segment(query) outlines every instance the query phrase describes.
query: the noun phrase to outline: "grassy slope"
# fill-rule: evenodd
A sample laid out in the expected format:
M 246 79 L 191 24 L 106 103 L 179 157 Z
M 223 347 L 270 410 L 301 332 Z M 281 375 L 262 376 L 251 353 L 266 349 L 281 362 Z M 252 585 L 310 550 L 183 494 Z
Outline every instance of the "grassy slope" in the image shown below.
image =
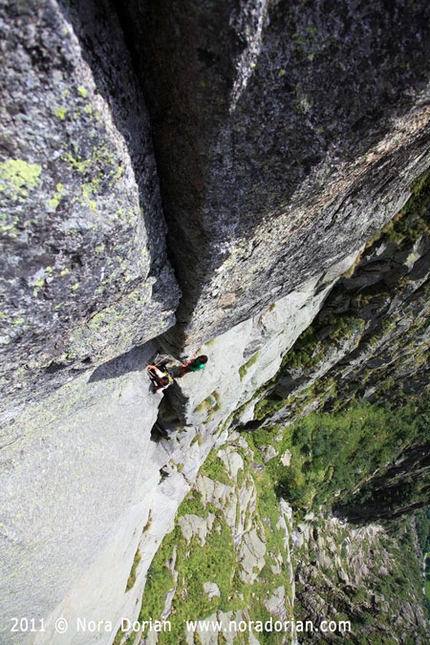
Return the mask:
M 231 529 L 226 521 L 226 506 L 221 503 L 204 504 L 201 496 L 195 489 L 180 507 L 178 517 L 194 514 L 206 518 L 213 512 L 215 519 L 204 546 L 196 535 L 188 544 L 183 536 L 179 524 L 164 540 L 151 566 L 140 615 L 140 620 L 159 619 L 165 608 L 165 599 L 170 590 L 176 588 L 169 617 L 173 632 L 159 634 L 159 643 L 170 645 L 185 642 L 184 620 L 200 620 L 223 613 L 234 619 L 266 620 L 271 616 L 264 604 L 277 588 L 284 586 L 286 597 L 286 617 L 298 620 L 351 620 L 353 632 L 347 636 L 351 643 L 387 643 L 387 629 L 394 634 L 405 630 L 422 637 L 424 632 L 414 624 L 408 609 L 411 602 L 418 607 L 422 601 L 422 576 L 415 554 L 413 533 L 409 519 L 399 521 L 388 530 L 369 531 L 333 521 L 323 509 L 304 520 L 299 506 L 291 524 L 287 521 L 287 532 L 279 527 L 280 503 L 275 493 L 289 468 L 281 464 L 280 457 L 290 449 L 292 464 L 297 457 L 301 465 L 294 472 L 302 477 L 300 497 L 312 503 L 324 490 L 328 500 L 334 492 L 324 472 L 331 472 L 331 482 L 337 481 L 335 463 L 342 464 L 337 443 L 324 440 L 321 445 L 330 445 L 333 451 L 323 468 L 302 468 L 305 458 L 294 444 L 293 436 L 301 437 L 301 447 L 305 436 L 302 421 L 290 427 L 279 442 L 280 432 L 259 431 L 246 436 L 248 448 L 241 442 L 234 448 L 243 457 L 244 469 L 240 470 L 236 481 L 232 480 L 222 461 L 214 451 L 201 472 L 204 476 L 228 486 L 237 495 L 246 488 L 252 488 L 257 496 L 256 509 L 248 512 L 249 526 L 264 532 L 266 547 L 265 563 L 252 585 L 241 578 L 240 548 L 235 547 Z M 366 406 L 338 416 L 335 432 L 349 431 L 350 438 L 345 457 L 360 444 L 360 436 L 370 443 L 369 428 L 380 428 L 380 442 L 373 442 L 377 454 L 385 450 L 384 436 L 387 430 L 387 412 Z M 293 527 L 300 531 L 307 525 L 310 537 L 294 548 L 291 541 Z M 255 634 L 261 644 L 281 644 L 280 634 L 267 632 Z M 320 614 L 312 615 L 307 591 L 311 585 L 321 607 Z M 203 590 L 204 582 L 216 582 L 221 596 L 209 599 Z M 316 417 L 307 421 L 309 433 L 320 427 L 330 430 L 330 420 L 328 415 L 320 426 Z M 269 444 L 279 453 L 265 464 L 263 458 Z M 238 634 L 234 643 L 249 643 L 248 634 Z M 369 569 L 357 585 L 357 571 L 365 565 Z M 370 447 L 362 461 L 372 463 Z M 399 622 L 394 630 L 391 624 L 394 614 Z M 296 594 L 292 586 L 292 574 L 295 570 Z M 351 425 L 358 435 L 352 440 Z M 287 566 L 291 547 L 291 567 Z M 218 643 L 225 642 L 220 634 Z M 295 607 L 290 604 L 295 595 Z M 345 487 L 352 484 L 347 478 Z

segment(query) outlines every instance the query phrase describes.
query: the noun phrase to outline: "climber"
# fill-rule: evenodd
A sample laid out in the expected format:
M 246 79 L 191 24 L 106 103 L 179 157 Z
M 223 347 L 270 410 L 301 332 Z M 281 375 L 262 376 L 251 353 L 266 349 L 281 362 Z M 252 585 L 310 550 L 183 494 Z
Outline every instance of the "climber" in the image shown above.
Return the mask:
M 177 378 L 179 378 L 190 372 L 194 372 L 204 368 L 208 360 L 208 357 L 204 355 L 201 355 L 197 357 L 195 355 L 187 361 L 181 362 L 179 366 L 179 374 Z
M 194 355 L 188 360 L 179 361 L 168 355 L 157 355 L 153 364 L 147 366 L 147 370 L 154 386 L 153 391 L 155 392 L 164 390 L 168 387 L 178 378 L 182 378 L 184 375 L 204 368 L 208 360 L 208 356 L 202 355 L 198 356 Z
M 173 377 L 166 371 L 162 371 L 155 365 L 147 365 L 147 371 L 149 376 L 153 384 L 153 392 L 162 391 L 168 388 L 174 381 Z

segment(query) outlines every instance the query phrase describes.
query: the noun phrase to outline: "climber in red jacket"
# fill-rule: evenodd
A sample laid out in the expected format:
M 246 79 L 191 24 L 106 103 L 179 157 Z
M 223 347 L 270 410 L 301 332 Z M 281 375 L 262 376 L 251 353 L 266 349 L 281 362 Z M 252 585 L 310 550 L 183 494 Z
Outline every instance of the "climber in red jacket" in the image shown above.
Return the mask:
M 171 385 L 177 378 L 181 378 L 188 373 L 197 371 L 204 368 L 208 360 L 208 356 L 202 355 L 197 357 L 194 355 L 191 359 L 179 362 L 169 356 L 163 356 L 158 360 L 154 361 L 154 365 L 148 365 L 147 368 L 148 373 L 153 383 L 154 392 L 162 391 Z
M 153 391 L 156 392 L 160 390 L 162 391 L 171 385 L 174 381 L 173 377 L 166 371 L 162 371 L 155 365 L 148 365 L 147 370 L 153 385 Z

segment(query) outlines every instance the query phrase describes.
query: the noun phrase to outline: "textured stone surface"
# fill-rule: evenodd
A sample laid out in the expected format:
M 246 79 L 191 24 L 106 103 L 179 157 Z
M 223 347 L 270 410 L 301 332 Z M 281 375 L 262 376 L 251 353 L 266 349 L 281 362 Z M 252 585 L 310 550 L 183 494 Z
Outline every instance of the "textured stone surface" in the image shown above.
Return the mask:
M 10 615 L 46 617 L 65 596 L 63 615 L 71 621 L 70 637 L 76 627 L 72 620 L 81 615 L 90 618 L 116 619 L 106 608 L 121 602 L 139 539 L 148 514 L 151 492 L 159 480 L 159 466 L 154 456 L 155 444 L 150 441 L 150 430 L 156 418 L 158 400 L 150 391 L 149 381 L 141 371 L 152 350 L 149 346 L 144 352 L 135 352 L 128 360 L 128 373 L 114 376 L 113 369 L 110 379 L 87 383 L 87 376 L 83 375 L 51 397 L 49 408 L 42 404 L 32 405 L 13 427 L 15 433 L 6 437 L 7 447 L 2 450 L 1 524 L 2 610 L 0 622 L 5 642 L 15 642 L 10 631 Z M 75 594 L 72 589 L 83 575 L 84 580 Z M 49 642 L 49 632 L 38 636 L 42 642 Z M 109 575 L 109 585 L 102 582 Z
M 389 616 L 389 620 L 395 630 L 401 626 L 399 631 L 415 637 L 419 640 L 425 640 L 428 632 L 428 622 L 420 604 L 421 589 L 411 589 L 410 596 L 393 597 L 385 591 L 380 593 L 378 587 L 384 575 L 393 574 L 393 564 L 398 555 L 394 550 L 383 527 L 379 525 L 371 524 L 359 528 L 355 528 L 334 518 L 314 519 L 299 526 L 303 541 L 302 546 L 295 545 L 292 550 L 292 558 L 296 571 L 296 580 L 300 588 L 297 594 L 297 599 L 308 618 L 316 622 L 326 615 L 330 608 L 339 604 L 347 616 L 363 619 L 370 611 L 374 616 L 372 627 L 362 624 L 359 635 L 365 634 L 370 642 L 374 637 L 373 629 L 381 629 L 382 634 L 387 628 L 383 626 L 385 616 Z M 313 638 L 318 642 L 326 643 L 326 636 L 315 633 Z M 410 605 L 415 595 L 415 612 L 410 612 Z
M 93 620 L 113 621 L 116 632 L 120 615 L 135 619 L 149 563 L 165 534 L 170 529 L 179 504 L 193 482 L 210 449 L 226 442 L 230 418 L 238 406 L 251 405 L 254 392 L 276 374 L 284 354 L 315 316 L 331 287 L 327 281 L 346 269 L 342 263 L 319 276 L 254 318 L 241 324 L 201 348 L 210 357 L 206 369 L 181 379 L 180 400 L 167 389 L 164 397 L 174 402 L 182 419 L 165 420 L 165 412 L 158 417 L 157 425 L 169 427 L 169 438 L 156 442 L 150 440 L 162 394 L 152 395 L 147 377 L 142 372 L 155 353 L 155 346 L 150 343 L 102 366 L 62 388 L 46 402 L 30 408 L 9 425 L 4 436 L 9 446 L 3 454 L 5 473 L 2 506 L 5 510 L 3 551 L 7 584 L 5 611 L 19 604 L 23 612 L 30 602 L 35 616 L 47 616 L 47 634 L 35 637 L 37 645 L 46 643 L 88 645 L 88 634 L 73 631 L 78 615 Z M 249 535 L 249 518 L 256 506 L 256 493 L 247 478 L 236 488 L 199 476 L 197 486 L 203 498 L 223 507 L 237 545 L 243 545 L 245 579 L 254 579 L 252 557 L 263 548 L 255 534 Z M 243 472 L 241 459 L 232 446 L 220 452 L 234 480 Z M 137 581 L 131 592 L 123 593 L 138 545 L 142 556 Z M 33 584 L 29 570 L 32 563 L 46 573 L 47 579 L 41 586 Z M 71 627 L 64 636 L 55 635 L 54 622 L 61 616 L 68 617 Z M 141 533 L 150 513 L 150 528 Z M 38 515 L 33 516 L 36 490 Z M 207 526 L 204 520 L 200 529 L 203 538 Z M 101 583 L 109 570 L 109 585 Z M 14 501 L 22 498 L 19 509 Z
M 119 6 L 146 95 L 154 129 L 154 140 L 169 234 L 169 248 L 184 295 L 178 314 L 179 324 L 168 338 L 175 344 L 200 342 L 219 334 L 278 299 L 364 242 L 393 215 L 408 194 L 408 183 L 429 164 L 422 157 L 428 146 L 428 111 L 429 6 L 425 0 L 411 3 L 403 0 L 392 9 L 380 0 L 369 5 L 353 1 L 347 3 L 255 0 L 241 4 L 231 1 L 193 0 L 184 12 L 178 3 L 129 0 Z
M 421 215 L 415 210 L 398 219 L 394 225 L 405 228 L 404 239 L 388 242 L 383 237 L 377 239 L 365 249 L 350 275 L 342 277 L 325 301 L 313 324 L 314 341 L 305 350 L 310 354 L 299 364 L 286 364 L 278 374 L 273 391 L 285 399 L 298 394 L 318 381 L 333 379 L 343 385 L 336 393 L 336 400 L 346 399 L 353 396 L 375 402 L 390 398 L 389 390 L 405 397 L 424 391 L 429 381 L 429 331 L 428 327 L 429 311 L 430 239 L 428 233 L 429 210 L 427 205 Z M 285 421 L 290 415 L 286 406 L 271 417 L 270 424 Z M 322 403 L 323 397 L 316 397 L 317 408 Z M 344 319 L 344 327 L 337 327 Z
M 70 378 L 67 368 L 82 369 L 127 351 L 166 329 L 173 321 L 179 293 L 165 253 L 165 229 L 144 101 L 134 78 L 122 35 L 112 11 L 107 19 L 108 4 L 92 11 L 93 3 L 86 3 L 85 42 L 79 41 L 68 18 L 64 16 L 55 0 L 29 2 L 1 2 L 0 9 L 2 52 L 1 86 L 2 126 L 0 157 L 0 186 L 2 239 L 1 276 L 2 314 L 0 319 L 2 406 L 14 398 L 27 400 L 45 392 Z M 76 26 L 80 19 L 74 13 Z
M 240 576 L 243 581 L 252 584 L 256 579 L 261 570 L 265 564 L 265 557 L 266 550 L 265 541 L 261 539 L 256 529 L 252 528 L 249 532 L 245 534 L 241 547 L 240 557 L 241 561 L 241 565 Z
M 275 509 L 273 515 L 264 503 L 267 481 L 262 474 L 268 472 L 256 451 L 254 442 L 247 442 L 243 436 L 232 431 L 224 446 L 215 453 L 224 461 L 224 469 L 215 468 L 213 459 L 204 469 L 210 476 L 199 476 L 186 503 L 196 499 L 195 491 L 201 492 L 203 505 L 216 504 L 213 532 L 221 522 L 226 521 L 234 538 L 234 547 L 226 548 L 226 564 L 232 555 L 238 559 L 235 574 L 245 579 L 247 587 L 232 584 L 228 594 L 210 615 L 208 610 L 202 611 L 194 598 L 184 597 L 178 587 L 172 607 L 192 607 L 196 620 L 200 621 L 199 639 L 183 628 L 182 621 L 177 619 L 180 634 L 176 641 L 218 643 L 214 621 L 222 621 L 226 642 L 234 642 L 234 625 L 238 626 L 240 640 L 246 633 L 246 642 L 253 642 L 245 626 L 252 622 L 257 640 L 270 630 L 257 627 L 257 621 L 270 619 L 295 622 L 299 626 L 297 633 L 288 631 L 288 642 L 299 644 L 303 639 L 299 621 L 312 620 L 314 625 L 320 625 L 324 619 L 339 623 L 339 630 L 329 639 L 335 642 L 358 642 L 364 638 L 370 642 L 382 638 L 390 631 L 392 638 L 400 640 L 404 633 L 424 643 L 428 639 L 428 625 L 423 607 L 419 568 L 403 531 L 401 541 L 396 540 L 385 527 L 375 524 L 357 527 L 321 512 L 307 513 L 301 523 L 286 501 L 274 499 Z M 233 449 L 239 453 L 248 467 L 247 476 L 250 487 L 256 489 L 259 504 L 250 509 L 239 485 L 239 477 L 228 486 L 218 481 L 231 474 L 224 457 Z M 199 539 L 197 535 L 178 561 L 178 579 L 183 579 L 183 588 L 187 589 L 191 579 L 199 574 L 188 558 L 189 553 L 198 548 Z M 248 515 L 247 529 L 237 542 L 230 520 L 229 509 L 230 497 L 236 497 L 237 513 Z M 312 632 L 312 639 L 322 643 L 328 642 L 327 633 L 319 629 Z M 176 548 L 174 540 L 166 540 L 163 557 Z M 165 564 L 158 558 L 153 571 Z M 406 575 L 398 587 L 394 586 L 401 575 Z M 341 628 L 342 621 L 350 621 L 350 627 Z M 267 538 L 267 549 L 262 541 L 261 537 Z M 175 617 L 172 612 L 172 620 L 175 630 Z M 266 566 L 258 572 L 264 560 Z M 405 528 L 409 522 L 404 522 L 400 525 Z M 260 468 L 253 468 L 258 460 Z M 255 569 L 249 571 L 252 562 Z
M 329 271 L 317 274 L 315 278 L 300 285 L 297 290 L 277 301 L 252 318 L 237 325 L 227 332 L 200 346 L 197 350 L 199 354 L 206 354 L 209 358 L 207 367 L 200 372 L 190 374 L 178 384 L 168 390 L 166 395 L 185 423 L 195 425 L 210 421 L 211 425 L 228 417 L 228 411 L 232 412 L 242 407 L 240 415 L 246 414 L 246 408 L 253 405 L 252 398 L 256 391 L 276 373 L 286 352 L 293 344 L 303 330 L 310 324 L 333 285 L 334 278 L 339 276 L 353 263 L 359 249 L 345 260 L 330 267 Z
M 273 616 L 278 616 L 284 619 L 286 598 L 285 597 L 285 588 L 282 586 L 275 590 L 274 594 L 269 598 L 265 604 L 267 609 Z
M 178 523 L 181 529 L 183 535 L 187 541 L 191 541 L 192 538 L 197 535 L 199 537 L 202 547 L 205 543 L 207 533 L 211 530 L 215 516 L 210 513 L 206 519 L 193 514 L 186 515 L 179 518 Z
M 220 592 L 219 588 L 217 584 L 212 582 L 207 582 L 203 584 L 204 591 L 208 596 L 209 598 L 218 597 L 220 596 Z
M 144 369 L 156 350 L 151 343 L 97 371 L 89 378 L 86 373 L 63 387 L 46 401 L 32 406 L 20 416 L 4 439 L 6 446 L 2 451 L 1 522 L 0 532 L 2 605 L 0 613 L 1 641 L 9 645 L 18 642 L 10 630 L 10 616 L 16 615 L 45 620 L 45 632 L 31 634 L 29 642 L 37 644 L 86 645 L 93 641 L 111 643 L 122 618 L 135 619 L 145 580 L 144 576 L 163 537 L 170 530 L 177 509 L 216 439 L 209 431 L 200 442 L 194 441 L 196 434 L 193 428 L 185 433 L 178 432 L 168 441 L 156 441 L 150 432 L 156 421 L 161 394 L 154 395 Z M 111 631 L 90 633 L 78 628 L 78 618 L 112 624 Z M 138 548 L 141 554 L 136 583 L 126 593 L 126 586 Z M 61 635 L 55 629 L 55 621 L 65 617 L 69 628 Z M 161 472 L 167 467 L 171 473 L 166 479 Z

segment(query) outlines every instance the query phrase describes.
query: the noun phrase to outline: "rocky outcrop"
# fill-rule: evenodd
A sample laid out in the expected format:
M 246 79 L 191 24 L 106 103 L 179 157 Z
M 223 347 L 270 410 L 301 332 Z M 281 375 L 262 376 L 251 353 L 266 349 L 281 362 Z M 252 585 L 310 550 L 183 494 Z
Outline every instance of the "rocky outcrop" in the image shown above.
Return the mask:
M 428 625 L 421 601 L 421 591 L 419 570 L 415 561 L 409 556 L 408 578 L 410 583 L 406 591 L 406 581 L 402 568 L 406 560 L 399 545 L 385 532 L 382 526 L 373 524 L 365 527 L 355 528 L 334 518 L 319 519 L 309 516 L 307 520 L 294 528 L 292 536 L 295 545 L 292 554 L 296 575 L 296 597 L 299 607 L 297 616 L 311 620 L 317 625 L 328 616 L 333 616 L 335 623 L 347 618 L 350 622 L 350 629 L 347 637 L 350 643 L 358 643 L 363 636 L 370 642 L 378 637 L 402 639 L 403 634 L 424 642 L 427 637 Z M 343 642 L 346 636 L 340 631 L 334 630 L 329 635 L 314 633 L 314 639 L 318 642 Z M 410 528 L 404 523 L 400 530 L 404 545 L 409 549 L 411 544 Z M 392 586 L 395 575 L 398 586 L 395 593 Z
M 208 355 L 212 365 L 203 378 L 199 374 L 191 375 L 185 380 L 166 391 L 166 396 L 184 423 L 194 425 L 226 419 L 235 411 L 238 416 L 252 415 L 252 407 L 247 406 L 256 391 L 275 375 L 281 364 L 282 358 L 300 334 L 313 319 L 331 288 L 333 279 L 343 273 L 356 256 L 356 252 L 344 261 L 331 267 L 330 271 L 318 274 L 315 278 L 300 285 L 297 290 L 277 301 L 252 318 L 237 325 L 227 332 L 200 346 L 199 353 Z
M 144 89 L 153 125 L 155 148 L 169 230 L 169 251 L 184 295 L 178 313 L 178 324 L 169 338 L 174 345 L 199 343 L 222 333 L 272 303 L 355 250 L 387 221 L 407 198 L 409 182 L 429 164 L 423 157 L 428 147 L 427 113 L 428 7 L 426 2 L 400 2 L 392 12 L 380 0 L 369 7 L 356 2 L 344 4 L 321 2 L 252 1 L 244 3 L 193 0 L 185 11 L 169 2 L 131 1 L 117 3 Z
M 176 527 L 166 537 L 152 564 L 140 612 L 140 621 L 145 626 L 139 634 L 147 645 L 183 639 L 188 643 L 217 643 L 224 639 L 228 642 L 264 643 L 270 633 L 277 632 L 290 642 L 299 644 L 305 635 L 317 642 L 349 642 L 358 645 L 364 637 L 370 642 L 389 637 L 402 643 L 403 635 L 423 643 L 428 637 L 428 626 L 422 600 L 420 561 L 411 554 L 415 541 L 413 525 L 406 519 L 387 530 L 379 524 L 357 527 L 323 513 L 309 513 L 302 519 L 297 518 L 286 501 L 277 499 L 273 493 L 274 459 L 271 465 L 264 462 L 263 451 L 256 446 L 251 434 L 241 436 L 232 431 L 223 446 L 213 451 L 180 509 Z M 148 616 L 161 617 L 163 590 L 168 590 L 171 630 L 167 638 L 148 629 Z M 184 533 L 192 516 L 204 532 L 204 544 L 201 538 L 202 530 Z M 194 628 L 186 627 L 186 617 L 192 617 Z M 117 640 L 127 643 L 125 631 Z M 201 599 L 201 589 L 207 597 Z
M 428 308 L 430 231 L 429 214 L 429 176 L 427 172 L 416 185 L 414 196 L 392 221 L 365 248 L 348 274 L 339 280 L 311 325 L 286 358 L 268 390 L 261 390 L 255 399 L 268 395 L 265 404 L 263 400 L 257 415 L 264 424 L 278 423 L 294 417 L 301 406 L 293 408 L 286 403 L 300 395 L 305 405 L 330 409 L 331 405 L 362 398 L 371 402 L 391 402 L 397 405 L 427 389 L 429 368 L 428 355 Z M 330 393 L 333 384 L 341 385 Z
M 5 445 L 2 454 L 6 488 L 2 504 L 4 511 L 2 552 L 7 586 L 3 592 L 5 619 L 13 609 L 23 615 L 31 604 L 35 616 L 44 617 L 46 632 L 31 635 L 37 645 L 47 642 L 88 645 L 92 637 L 89 632 L 76 630 L 79 616 L 109 626 L 104 638 L 108 644 L 119 629 L 121 617 L 136 619 L 148 567 L 165 534 L 171 530 L 176 510 L 190 488 L 211 449 L 224 443 L 234 414 L 241 419 L 252 393 L 277 373 L 283 355 L 315 315 L 330 287 L 321 290 L 316 286 L 326 281 L 323 275 L 255 317 L 201 347 L 201 351 L 209 356 L 209 369 L 189 375 L 164 394 L 153 395 L 144 369 L 157 350 L 151 342 L 78 377 L 49 398 L 49 409 L 44 401 L 15 416 L 15 422 L 4 429 Z M 244 558 L 243 576 L 253 580 L 253 554 L 265 550 L 258 535 L 249 534 L 249 521 L 244 510 L 236 519 L 238 503 L 227 503 L 229 519 Z M 240 458 L 230 449 L 222 453 L 233 479 L 242 471 Z M 205 529 L 191 512 L 182 520 L 187 536 L 197 532 L 204 537 Z M 137 551 L 142 556 L 136 567 L 136 583 L 126 592 L 128 578 Z M 221 485 L 211 493 L 201 490 L 211 504 L 227 495 Z M 55 631 L 55 621 L 64 616 L 70 625 L 63 636 Z M 237 494 L 249 498 L 250 510 L 256 505 L 251 488 L 244 485 Z M 42 585 L 33 585 L 32 568 L 45 572 Z M 109 570 L 109 585 L 102 583 Z
M 135 79 L 119 25 L 107 7 L 86 4 L 84 37 L 53 0 L 43 2 L 3 3 L 1 8 L 2 52 L 2 128 L 0 156 L 0 183 L 2 210 L 2 291 L 1 348 L 2 408 L 11 407 L 11 402 L 38 399 L 87 367 L 120 355 L 172 326 L 180 292 L 166 257 L 164 221 L 147 115 L 141 92 Z
M 427 504 L 427 496 L 426 483 L 430 477 L 430 441 L 426 443 L 404 451 L 398 461 L 391 465 L 382 473 L 376 472 L 374 476 L 364 483 L 360 490 L 354 491 L 355 495 L 346 503 L 334 506 L 334 513 L 348 517 L 354 521 L 362 521 L 380 519 L 391 519 L 409 514 Z

